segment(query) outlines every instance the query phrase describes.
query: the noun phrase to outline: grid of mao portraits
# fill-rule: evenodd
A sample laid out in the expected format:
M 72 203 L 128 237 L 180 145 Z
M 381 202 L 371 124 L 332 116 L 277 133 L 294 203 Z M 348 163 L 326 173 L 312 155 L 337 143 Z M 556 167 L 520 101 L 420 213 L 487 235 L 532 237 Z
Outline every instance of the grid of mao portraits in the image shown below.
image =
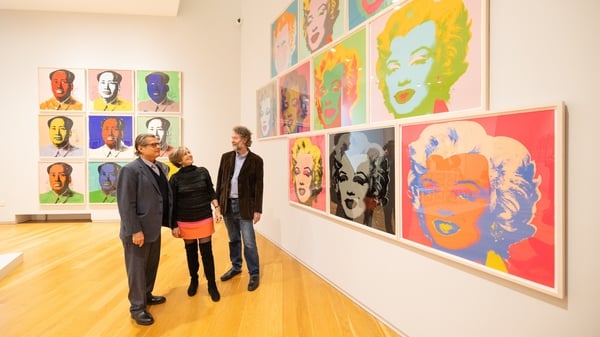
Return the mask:
M 275 17 L 270 28 L 270 71 L 267 82 L 256 89 L 256 133 L 259 139 L 268 139 L 298 133 L 369 124 L 439 113 L 487 109 L 487 62 L 488 0 L 387 0 L 373 1 L 351 0 L 293 0 Z
M 168 155 L 181 144 L 182 102 L 182 74 L 178 71 L 150 70 L 55 68 L 41 66 L 38 70 L 39 113 L 38 117 L 39 145 L 38 179 L 39 183 L 39 203 L 43 206 L 59 207 L 69 205 L 93 206 L 108 205 L 115 208 L 117 180 L 121 168 L 135 158 L 135 139 L 138 134 L 151 133 L 159 139 L 161 150 L 159 161 L 168 162 Z
M 304 211 L 319 213 L 346 227 L 411 246 L 556 297 L 562 297 L 564 288 L 564 215 L 564 108 L 562 104 L 517 110 L 451 113 L 395 122 L 308 132 L 287 137 L 288 197 L 289 203 Z

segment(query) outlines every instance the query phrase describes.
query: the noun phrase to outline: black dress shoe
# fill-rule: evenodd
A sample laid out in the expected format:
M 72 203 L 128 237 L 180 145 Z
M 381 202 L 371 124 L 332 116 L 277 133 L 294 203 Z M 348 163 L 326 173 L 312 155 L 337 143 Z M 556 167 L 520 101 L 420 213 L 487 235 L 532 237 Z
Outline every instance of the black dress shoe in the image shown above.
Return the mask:
M 221 281 L 226 281 L 237 275 L 241 273 L 241 270 L 237 270 L 231 269 L 226 272 L 226 273 L 221 276 Z
M 154 323 L 154 320 L 152 316 L 146 311 L 140 311 L 142 312 L 131 313 L 131 317 L 135 320 L 137 324 L 142 325 L 150 325 Z
M 254 275 L 250 277 L 250 280 L 248 286 L 248 291 L 253 291 L 257 289 L 259 285 L 259 277 L 258 275 Z
M 163 296 L 151 296 L 147 297 L 147 305 L 154 305 L 161 304 L 166 302 L 166 298 Z

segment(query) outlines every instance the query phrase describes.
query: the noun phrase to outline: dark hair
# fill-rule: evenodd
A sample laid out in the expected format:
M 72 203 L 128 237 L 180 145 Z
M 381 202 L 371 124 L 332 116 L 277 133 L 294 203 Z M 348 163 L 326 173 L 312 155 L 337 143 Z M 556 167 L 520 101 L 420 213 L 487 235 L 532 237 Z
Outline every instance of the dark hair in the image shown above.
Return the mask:
M 103 166 L 109 165 L 113 166 L 113 167 L 117 173 L 119 172 L 122 167 L 122 166 L 114 162 L 105 162 L 98 166 L 97 171 L 98 169 L 98 173 L 100 173 Z
M 50 169 L 54 166 L 57 165 L 62 165 L 66 175 L 70 177 L 73 169 L 72 170 L 72 166 L 64 162 L 57 162 L 50 164 L 47 168 L 47 173 L 49 174 Z
M 156 120 L 157 119 L 161 121 L 163 129 L 168 130 L 169 130 L 170 126 L 170 121 L 162 117 L 152 117 L 146 121 L 146 128 L 152 120 Z
M 139 156 L 140 154 L 138 147 L 146 145 L 146 139 L 150 137 L 155 138 L 156 140 L 156 136 L 154 134 L 146 133 L 142 133 L 137 136 L 134 143 L 135 151 L 135 155 Z
M 68 70 L 64 69 L 58 69 L 49 73 L 49 79 L 52 80 L 53 75 L 58 72 L 64 72 L 66 75 L 67 76 L 66 81 L 71 84 L 72 84 L 75 78 L 75 77 L 74 73 Z
M 103 71 L 97 74 L 97 78 L 98 82 L 100 80 L 100 76 L 105 73 L 109 73 L 113 74 L 114 78 L 115 81 L 119 83 L 120 83 L 122 79 L 122 75 L 117 72 L 110 70 L 105 70 L 107 71 Z
M 118 123 L 118 129 L 121 131 L 123 131 L 125 127 L 125 122 L 122 118 L 111 116 L 104 118 L 101 122 L 101 128 L 107 120 L 116 120 Z
M 241 138 L 245 139 L 246 141 L 246 146 L 249 147 L 251 146 L 252 142 L 251 135 L 252 135 L 251 131 L 247 128 L 243 126 L 237 126 L 233 128 L 233 131 L 237 134 L 241 136 Z
M 169 75 L 163 72 L 153 72 L 145 76 L 145 80 L 147 84 L 148 82 L 148 80 L 151 75 L 156 75 L 160 76 L 161 80 L 161 82 L 165 84 L 169 82 L 170 78 Z
M 66 129 L 70 131 L 72 129 L 73 123 L 72 119 L 69 118 L 65 116 L 55 116 L 51 118 L 50 118 L 47 123 L 47 124 L 49 128 L 53 120 L 57 119 L 61 119 L 64 121 L 65 127 Z

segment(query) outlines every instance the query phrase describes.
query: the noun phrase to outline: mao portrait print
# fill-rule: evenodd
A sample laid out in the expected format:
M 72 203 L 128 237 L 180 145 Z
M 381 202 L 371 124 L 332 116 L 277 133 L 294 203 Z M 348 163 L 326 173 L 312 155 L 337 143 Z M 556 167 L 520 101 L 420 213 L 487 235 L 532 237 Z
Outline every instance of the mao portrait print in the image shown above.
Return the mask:
M 86 137 L 84 116 L 80 114 L 74 115 L 50 115 L 40 114 L 38 117 L 39 139 L 39 153 L 40 157 L 68 158 L 83 158 L 85 153 L 85 141 Z
M 94 115 L 88 117 L 89 141 L 88 158 L 107 159 L 114 158 L 123 159 L 134 158 L 133 139 L 133 117 L 129 115 Z
M 84 204 L 85 178 L 85 168 L 83 163 L 79 162 L 73 162 L 57 161 L 55 162 L 40 162 L 38 167 L 39 169 L 39 180 L 40 184 L 39 197 L 39 203 L 43 205 Z
M 109 161 L 105 162 L 88 162 L 88 199 L 90 204 L 112 204 L 116 203 L 117 199 L 116 193 L 118 176 L 122 167 L 128 163 L 126 162 L 120 162 Z
M 408 191 L 402 195 L 403 215 L 402 238 L 452 257 L 480 265 L 501 274 L 514 276 L 548 287 L 555 287 L 557 231 L 561 224 L 555 219 L 555 178 L 556 172 L 554 140 L 560 135 L 555 134 L 555 111 L 543 109 L 437 123 L 402 126 L 402 190 Z
M 181 143 L 181 133 L 180 117 L 176 116 L 171 116 L 165 115 L 161 116 L 157 115 L 151 115 L 147 116 L 137 116 L 137 134 L 146 133 L 154 135 L 160 144 L 160 152 L 159 157 L 168 157 Z
M 137 91 L 136 89 L 137 105 L 136 109 L 138 112 L 161 113 L 181 113 L 181 73 L 176 71 L 160 71 L 140 70 L 136 72 L 136 77 Z
M 395 190 L 391 176 L 395 173 L 390 171 L 390 164 L 394 151 L 388 147 L 394 143 L 394 126 L 386 128 L 333 133 L 329 134 L 330 202 L 330 214 L 384 232 L 391 234 L 395 233 L 395 219 L 388 214 L 394 214 L 394 204 L 390 203 L 390 199 Z
M 79 112 L 83 112 L 86 92 L 85 69 L 49 68 L 39 68 L 38 75 L 39 111 L 68 111 L 65 113 Z
M 486 102 L 484 93 L 485 73 L 482 69 L 486 61 L 483 38 L 486 33 L 485 0 L 414 0 L 403 4 L 372 21 L 370 25 L 370 102 L 371 120 L 375 122 L 450 111 L 485 108 Z
M 133 70 L 97 69 L 88 69 L 88 97 L 91 108 L 90 110 L 96 112 L 104 112 L 108 113 L 116 111 L 119 112 L 133 112 Z

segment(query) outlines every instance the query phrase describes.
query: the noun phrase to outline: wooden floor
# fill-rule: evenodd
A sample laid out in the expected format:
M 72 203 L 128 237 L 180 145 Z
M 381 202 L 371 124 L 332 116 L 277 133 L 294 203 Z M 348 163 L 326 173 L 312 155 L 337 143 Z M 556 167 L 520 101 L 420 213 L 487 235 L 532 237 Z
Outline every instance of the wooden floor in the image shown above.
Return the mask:
M 154 294 L 167 296 L 167 303 L 148 308 L 155 318 L 155 324 L 147 327 L 137 325 L 130 317 L 122 246 L 118 237 L 118 223 L 25 223 L 16 225 L 0 225 L 0 254 L 20 251 L 24 253 L 23 262 L 0 282 L 0 337 L 43 336 L 205 336 L 216 337 L 239 336 L 247 337 L 344 336 L 370 337 L 399 335 L 353 302 L 333 287 L 260 235 L 257 238 L 261 262 L 261 286 L 254 292 L 247 292 L 248 275 L 245 263 L 242 275 L 226 282 L 217 281 L 222 298 L 217 304 L 211 301 L 206 289 L 206 280 L 202 279 L 198 294 L 188 298 L 186 291 L 189 279 L 182 240 L 172 238 L 167 230 L 163 231 L 161 262 Z M 227 236 L 224 227 L 218 225 L 213 240 L 217 277 L 229 268 Z

